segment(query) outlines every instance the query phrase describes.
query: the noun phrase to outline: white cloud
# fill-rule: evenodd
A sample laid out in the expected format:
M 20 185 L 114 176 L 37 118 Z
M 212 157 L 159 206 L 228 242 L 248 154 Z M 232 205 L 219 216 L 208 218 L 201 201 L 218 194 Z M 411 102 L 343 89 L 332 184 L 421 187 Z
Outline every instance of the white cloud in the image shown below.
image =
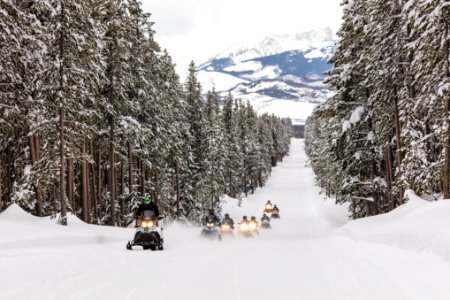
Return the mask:
M 237 43 L 252 39 L 258 39 L 266 35 L 285 33 L 295 33 L 321 27 L 330 27 L 335 30 L 339 28 L 341 13 L 340 0 L 229 0 L 225 1 L 209 0 L 142 0 L 145 10 L 152 13 L 152 20 L 156 23 L 154 28 L 157 32 L 156 38 L 159 43 L 170 52 L 178 66 L 178 71 L 186 69 L 191 58 L 199 65 L 210 57 Z

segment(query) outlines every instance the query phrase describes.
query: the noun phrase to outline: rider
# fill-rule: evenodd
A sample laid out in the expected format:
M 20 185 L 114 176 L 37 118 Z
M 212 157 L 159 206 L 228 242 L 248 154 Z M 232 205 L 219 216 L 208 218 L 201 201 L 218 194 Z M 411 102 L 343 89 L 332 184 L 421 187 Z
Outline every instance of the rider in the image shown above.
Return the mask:
M 223 220 L 222 219 L 222 224 L 228 224 L 232 230 L 233 228 L 234 230 L 234 223 L 233 219 L 231 219 L 228 213 L 226 213 Z
M 206 223 L 210 222 L 214 222 L 215 225 L 218 225 L 220 222 L 220 220 L 216 214 L 215 215 L 214 209 L 209 209 L 208 212 L 208 214 L 204 217 L 203 224 L 206 225 Z
M 247 216 L 243 216 L 243 218 L 241 222 L 238 224 L 248 224 L 249 223 L 249 219 L 248 221 Z
M 266 222 L 264 221 L 270 222 L 270 217 L 268 216 L 264 213 L 261 219 L 261 222 Z
M 150 195 L 147 194 L 143 197 L 142 202 L 136 212 L 135 215 L 137 218 L 145 211 L 153 211 L 154 213 L 155 218 L 158 218 L 159 214 L 159 210 L 156 204 L 150 196 Z
M 255 223 L 257 226 L 258 223 L 255 216 L 252 216 L 250 222 Z
M 275 205 L 274 204 L 273 211 L 279 213 L 279 210 L 277 206 Z

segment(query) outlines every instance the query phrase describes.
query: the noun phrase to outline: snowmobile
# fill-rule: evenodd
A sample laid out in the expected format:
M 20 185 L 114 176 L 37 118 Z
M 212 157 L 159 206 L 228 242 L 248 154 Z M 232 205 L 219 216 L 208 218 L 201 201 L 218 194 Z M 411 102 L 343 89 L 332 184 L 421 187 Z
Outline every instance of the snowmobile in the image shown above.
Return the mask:
M 249 222 L 240 222 L 238 226 L 239 226 L 239 233 L 242 237 L 249 238 L 253 237 L 253 235 L 250 230 Z
M 249 232 L 253 234 L 259 234 L 258 228 L 258 224 L 255 219 L 254 221 L 253 219 L 251 220 L 250 220 L 248 225 L 249 227 Z
M 272 215 L 269 217 L 272 219 L 279 219 L 280 217 L 280 210 L 279 212 L 278 208 L 274 208 L 273 212 L 272 210 Z
M 271 229 L 270 220 L 266 219 L 265 219 L 261 222 L 261 226 L 260 227 L 264 229 Z
M 265 208 L 263 212 L 266 213 L 272 213 L 273 209 L 273 205 L 270 203 L 266 203 L 265 206 Z
M 149 249 L 153 251 L 157 250 L 163 250 L 163 239 L 162 235 L 163 227 L 159 231 L 157 225 L 158 221 L 163 219 L 162 215 L 156 218 L 153 211 L 144 211 L 140 217 L 137 223 L 137 230 L 134 237 L 133 241 L 129 241 L 125 247 L 129 250 L 133 250 L 132 246 L 142 246 L 145 251 Z
M 226 223 L 222 223 L 220 227 L 220 233 L 223 235 L 233 235 L 233 229 L 231 225 L 232 224 Z
M 280 219 L 280 216 L 278 211 L 273 211 L 271 215 L 271 219 Z
M 222 239 L 221 234 L 219 229 L 218 228 L 218 224 L 213 220 L 214 216 L 209 216 L 209 214 L 206 218 L 204 226 L 203 230 L 202 228 L 201 236 L 206 238 L 213 239 L 217 238 L 220 242 Z

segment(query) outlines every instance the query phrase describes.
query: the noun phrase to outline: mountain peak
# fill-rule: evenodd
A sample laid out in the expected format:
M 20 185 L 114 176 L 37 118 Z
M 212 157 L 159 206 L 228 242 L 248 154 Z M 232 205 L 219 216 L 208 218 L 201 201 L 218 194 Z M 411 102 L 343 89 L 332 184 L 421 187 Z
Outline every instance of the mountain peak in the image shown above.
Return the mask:
M 334 51 L 335 45 L 334 35 L 331 29 L 326 28 L 293 34 L 280 34 L 267 36 L 254 42 L 241 43 L 224 51 L 201 65 L 197 70 L 197 75 L 205 91 L 214 88 L 223 98 L 230 92 L 237 98 L 250 101 L 259 113 L 272 113 L 281 117 L 290 117 L 298 123 L 302 123 L 317 104 L 322 102 L 329 96 L 329 90 L 323 82 L 325 77 L 324 72 L 331 68 L 328 61 Z
M 225 58 L 230 59 L 235 64 L 258 57 L 268 56 L 284 52 L 295 50 L 319 49 L 333 46 L 335 41 L 333 31 L 329 28 L 323 28 L 294 34 L 278 34 L 266 36 L 255 42 L 249 42 L 237 44 L 213 57 L 209 61 L 222 59 Z

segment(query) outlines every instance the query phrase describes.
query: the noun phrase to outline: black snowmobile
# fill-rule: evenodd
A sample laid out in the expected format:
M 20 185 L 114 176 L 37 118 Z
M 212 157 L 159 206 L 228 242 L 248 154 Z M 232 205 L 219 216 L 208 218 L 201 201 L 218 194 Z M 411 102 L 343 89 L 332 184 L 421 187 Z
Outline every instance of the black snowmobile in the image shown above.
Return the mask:
M 223 221 L 220 227 L 220 231 L 222 235 L 234 236 L 233 235 L 233 229 L 234 229 L 233 225 L 229 222 Z
M 264 229 L 271 229 L 271 227 L 270 220 L 268 219 L 264 219 L 261 221 L 261 225 L 260 227 Z
M 213 215 L 207 215 L 205 218 L 204 226 L 201 232 L 201 236 L 207 238 L 211 239 L 215 239 L 217 238 L 220 242 L 222 239 L 221 234 L 216 221 L 215 220 L 215 216 Z
M 273 208 L 271 215 L 271 219 L 280 219 L 280 216 L 278 207 L 275 205 Z
M 163 216 L 156 217 L 154 211 L 147 210 L 142 213 L 137 223 L 137 231 L 134 237 L 133 241 L 129 241 L 125 247 L 129 250 L 133 250 L 132 246 L 142 246 L 145 251 L 149 249 L 153 251 L 158 250 L 163 250 L 163 246 L 162 227 L 161 229 L 161 234 L 158 229 L 158 221 L 163 219 Z

